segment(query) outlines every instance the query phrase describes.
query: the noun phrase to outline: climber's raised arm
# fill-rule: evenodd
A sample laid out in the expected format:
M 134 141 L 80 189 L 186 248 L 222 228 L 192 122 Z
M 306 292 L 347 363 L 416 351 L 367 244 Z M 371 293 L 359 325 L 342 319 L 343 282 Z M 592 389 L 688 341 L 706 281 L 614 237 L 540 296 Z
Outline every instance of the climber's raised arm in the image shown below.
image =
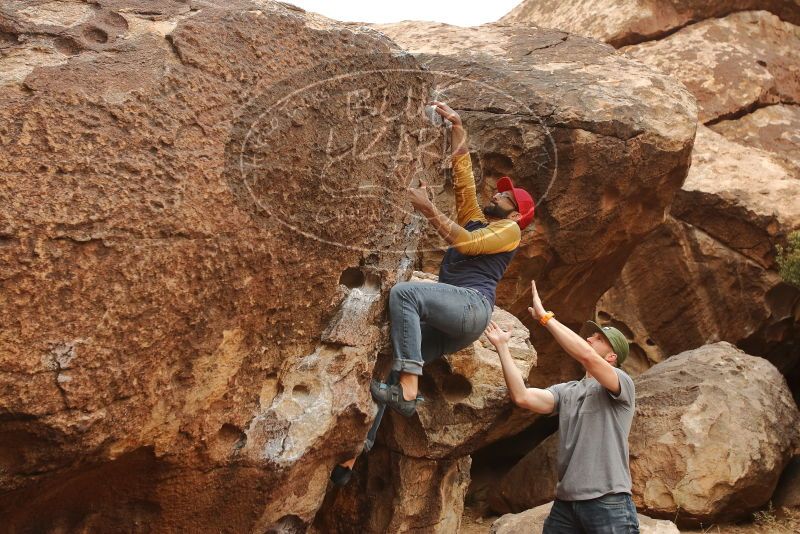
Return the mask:
M 486 222 L 486 219 L 480 206 L 477 201 L 476 188 L 471 162 L 467 145 L 467 136 L 459 114 L 443 102 L 435 101 L 431 103 L 437 113 L 452 124 L 450 129 L 451 133 L 452 157 L 454 190 L 457 214 L 457 222 L 460 226 L 464 226 L 471 220 Z

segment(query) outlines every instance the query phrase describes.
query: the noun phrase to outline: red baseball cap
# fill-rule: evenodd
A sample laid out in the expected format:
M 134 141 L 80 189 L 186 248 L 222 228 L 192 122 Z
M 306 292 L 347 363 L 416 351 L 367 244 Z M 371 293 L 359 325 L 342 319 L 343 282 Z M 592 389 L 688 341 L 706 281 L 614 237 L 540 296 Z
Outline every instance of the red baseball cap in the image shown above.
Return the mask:
M 506 176 L 499 178 L 496 184 L 498 192 L 502 192 L 511 191 L 515 199 L 519 213 L 523 216 L 517 221 L 522 231 L 533 219 L 535 210 L 535 203 L 532 197 L 528 192 L 521 188 L 515 188 L 510 178 Z

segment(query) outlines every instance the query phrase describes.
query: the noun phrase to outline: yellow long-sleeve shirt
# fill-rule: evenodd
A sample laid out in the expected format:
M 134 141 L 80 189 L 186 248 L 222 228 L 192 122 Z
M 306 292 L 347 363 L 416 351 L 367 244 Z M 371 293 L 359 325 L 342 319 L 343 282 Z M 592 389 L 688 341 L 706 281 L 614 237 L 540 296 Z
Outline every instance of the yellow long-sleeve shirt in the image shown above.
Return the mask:
M 521 230 L 516 222 L 506 219 L 488 222 L 477 200 L 476 187 L 470 157 L 468 153 L 453 156 L 454 189 L 457 213 L 457 223 L 463 228 L 471 221 L 478 221 L 487 225 L 471 231 L 465 230 L 457 235 L 453 247 L 460 253 L 471 256 L 483 254 L 492 254 L 512 251 L 518 247 L 521 237 Z

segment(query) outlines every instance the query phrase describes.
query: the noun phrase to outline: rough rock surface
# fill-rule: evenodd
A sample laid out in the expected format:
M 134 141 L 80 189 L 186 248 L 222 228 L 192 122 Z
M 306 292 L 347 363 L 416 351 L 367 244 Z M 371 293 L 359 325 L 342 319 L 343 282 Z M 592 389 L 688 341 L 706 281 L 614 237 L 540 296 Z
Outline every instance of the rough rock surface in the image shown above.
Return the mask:
M 369 455 L 362 456 L 355 467 L 353 478 L 347 486 L 340 488 L 331 488 L 310 532 L 321 534 L 358 532 L 368 534 L 377 534 L 401 532 L 451 534 L 459 531 L 464 505 L 464 498 L 470 479 L 470 457 L 437 460 L 409 457 L 378 445 Z
M 498 304 L 516 316 L 524 317 L 530 296 L 530 279 L 536 279 L 545 301 L 566 324 L 576 327 L 592 315 L 596 301 L 611 284 L 634 245 L 663 220 L 665 212 L 685 177 L 696 124 L 695 103 L 682 86 L 671 79 L 616 54 L 611 47 L 558 31 L 519 27 L 486 26 L 465 29 L 442 24 L 416 22 L 375 26 L 411 52 L 438 77 L 437 93 L 461 113 L 467 129 L 480 193 L 491 194 L 496 178 L 507 174 L 538 199 L 536 221 L 524 234 L 521 249 L 498 288 Z M 539 386 L 574 378 L 579 373 L 572 359 L 563 357 L 548 336 L 537 348 L 541 357 L 530 384 Z M 436 270 L 441 255 L 424 251 L 425 269 Z M 447 188 L 437 197 L 440 205 L 451 202 L 452 193 Z M 470 80 L 490 80 L 491 85 Z M 429 241 L 432 249 L 441 241 Z
M 738 119 L 718 122 L 710 128 L 732 141 L 748 146 L 754 147 L 771 153 L 794 168 L 795 176 L 800 179 L 800 105 L 786 105 L 776 104 L 759 109 Z
M 532 534 L 542 534 L 544 522 L 549 514 L 553 502 L 519 513 L 503 515 L 492 524 L 490 534 L 515 534 L 519 533 Z M 680 532 L 675 524 L 670 521 L 654 519 L 637 513 L 641 534 L 679 534 Z
M 748 11 L 733 14 L 721 19 L 706 20 L 687 27 L 661 40 L 623 48 L 626 55 L 671 75 L 682 82 L 697 99 L 700 121 L 704 123 L 735 117 L 761 106 L 778 103 L 800 104 L 800 26 L 786 22 L 765 11 Z
M 634 499 L 639 510 L 651 516 L 674 519 L 678 525 L 709 524 L 723 518 L 728 521 L 747 516 L 770 499 L 783 469 L 795 451 L 800 416 L 783 378 L 774 366 L 762 358 L 749 356 L 728 343 L 720 342 L 673 356 L 637 377 L 637 412 L 629 438 Z
M 775 247 L 788 232 L 800 226 L 800 183 L 783 164 L 769 153 L 734 143 L 707 128 L 699 126 L 690 173 L 671 210 L 671 217 L 635 250 L 614 286 L 597 304 L 598 316 L 602 322 L 614 324 L 627 334 L 632 343 L 631 357 L 625 364 L 626 370 L 636 374 L 674 354 L 710 342 L 723 340 L 739 344 L 752 354 L 767 357 L 785 374 L 792 376 L 800 366 L 800 328 L 796 311 L 800 303 L 800 292 L 783 282 L 775 271 Z
M 549 27 L 597 39 L 617 47 L 658 39 L 674 31 L 699 20 L 722 17 L 738 11 L 751 10 L 766 10 L 789 22 L 800 25 L 800 3 L 796 0 L 574 0 L 525 0 L 499 20 L 500 23 Z
M 513 513 L 520 513 L 554 500 L 556 487 L 558 480 L 557 459 L 559 435 L 557 431 L 530 451 L 526 456 L 510 469 L 488 496 L 488 503 L 493 511 L 500 514 Z
M 782 474 L 775 492 L 772 497 L 771 502 L 775 508 L 785 507 L 786 508 L 796 508 L 800 507 L 800 456 L 796 456 L 787 466 Z
M 261 531 L 301 528 L 312 519 L 324 497 L 329 470 L 342 456 L 359 450 L 374 409 L 367 387 L 380 343 L 380 325 L 388 287 L 409 274 L 419 221 L 405 210 L 405 186 L 419 176 L 437 184 L 440 154 L 422 147 L 439 136 L 418 113 L 431 88 L 414 60 L 376 32 L 349 28 L 278 2 L 4 2 L 0 14 L 0 290 L 0 514 L 7 529 L 124 531 L 136 521 L 163 531 Z M 390 69 L 358 77 L 330 78 L 375 69 Z

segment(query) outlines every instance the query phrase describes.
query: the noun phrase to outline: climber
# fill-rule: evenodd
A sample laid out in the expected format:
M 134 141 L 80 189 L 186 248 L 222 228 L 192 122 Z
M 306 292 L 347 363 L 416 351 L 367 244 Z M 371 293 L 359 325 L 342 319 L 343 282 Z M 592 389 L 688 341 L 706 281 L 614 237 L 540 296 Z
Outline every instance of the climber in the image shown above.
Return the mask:
M 481 336 L 490 320 L 495 299 L 495 288 L 520 245 L 521 232 L 533 219 L 535 206 L 532 196 L 523 189 L 514 187 L 510 178 L 502 177 L 497 182 L 497 191 L 490 202 L 482 208 L 478 204 L 466 134 L 459 114 L 443 102 L 435 101 L 428 104 L 450 126 L 457 221 L 451 220 L 432 203 L 426 184 L 408 190 L 408 197 L 413 207 L 424 216 L 450 246 L 441 262 L 438 283 L 400 282 L 390 290 L 389 309 L 393 354 L 393 375 L 399 376 L 399 381 L 393 384 L 371 381 L 371 395 L 381 406 L 368 439 L 368 451 L 386 405 L 407 417 L 413 415 L 421 399 L 418 395 L 418 380 L 424 364 L 467 347 Z M 354 458 L 335 467 L 331 479 L 338 485 L 346 484 L 350 476 Z
M 584 328 L 589 337 L 583 338 L 555 319 L 553 312 L 545 311 L 535 285 L 532 281 L 532 306 L 527 311 L 550 332 L 561 347 L 585 368 L 584 379 L 554 385 L 544 389 L 526 387 L 521 373 L 512 360 L 508 347 L 510 332 L 505 332 L 492 321 L 486 331 L 487 338 L 496 347 L 512 401 L 518 406 L 542 414 L 559 414 L 558 474 L 555 500 L 544 524 L 543 534 L 639 532 L 638 519 L 631 495 L 628 440 L 635 404 L 635 390 L 633 380 L 620 367 L 629 354 L 628 340 L 618 329 L 588 321 Z
M 374 399 L 408 417 L 414 413 L 418 402 L 418 379 L 425 363 L 465 348 L 480 337 L 490 320 L 495 299 L 495 288 L 520 245 L 521 232 L 534 218 L 534 200 L 524 189 L 514 187 L 508 176 L 498 179 L 496 194 L 482 210 L 478 203 L 465 131 L 460 116 L 445 103 L 434 100 L 430 104 L 440 116 L 451 124 L 452 158 L 457 221 L 453 221 L 440 211 L 431 200 L 425 184 L 407 191 L 412 206 L 425 217 L 450 246 L 441 262 L 438 283 L 402 282 L 395 285 L 390 292 L 389 305 L 391 340 L 394 356 L 392 369 L 399 372 L 399 383 L 390 385 L 373 380 L 371 390 Z

